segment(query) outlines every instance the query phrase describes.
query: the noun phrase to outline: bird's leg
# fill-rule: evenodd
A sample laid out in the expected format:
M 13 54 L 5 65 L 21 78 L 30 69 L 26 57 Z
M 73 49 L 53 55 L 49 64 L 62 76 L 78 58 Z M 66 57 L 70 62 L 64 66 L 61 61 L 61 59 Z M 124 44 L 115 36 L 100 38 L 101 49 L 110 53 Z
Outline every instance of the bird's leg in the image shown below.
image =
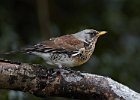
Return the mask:
M 71 67 L 65 67 L 60 64 L 57 64 L 59 69 L 66 69 L 64 70 L 73 71 L 69 68 Z
M 62 69 L 67 70 L 71 72 L 75 72 L 69 68 L 71 67 L 65 67 L 60 64 L 57 64 L 59 69 L 61 70 Z
M 52 75 L 54 75 L 58 74 L 56 75 L 60 74 L 60 73 L 62 69 L 62 65 L 57 63 L 56 65 L 58 66 L 58 69 L 56 69 L 56 73 L 55 71 Z

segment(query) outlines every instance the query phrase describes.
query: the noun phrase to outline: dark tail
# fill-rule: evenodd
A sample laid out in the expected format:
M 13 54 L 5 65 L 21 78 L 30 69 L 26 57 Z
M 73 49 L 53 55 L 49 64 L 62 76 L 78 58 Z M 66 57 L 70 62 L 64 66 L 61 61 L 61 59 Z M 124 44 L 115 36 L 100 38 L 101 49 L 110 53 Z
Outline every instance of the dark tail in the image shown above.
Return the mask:
M 0 55 L 6 55 L 19 53 L 25 53 L 32 54 L 32 52 L 33 52 L 35 48 L 29 47 L 31 48 L 26 48 L 19 50 L 6 52 L 0 52 Z

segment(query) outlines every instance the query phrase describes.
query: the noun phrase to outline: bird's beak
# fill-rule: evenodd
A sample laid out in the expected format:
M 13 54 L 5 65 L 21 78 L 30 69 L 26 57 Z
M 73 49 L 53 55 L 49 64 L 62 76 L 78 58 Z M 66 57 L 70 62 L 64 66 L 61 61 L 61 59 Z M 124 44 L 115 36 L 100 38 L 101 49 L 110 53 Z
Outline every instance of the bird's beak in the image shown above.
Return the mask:
M 100 36 L 107 33 L 107 31 L 102 31 L 97 34 L 96 35 L 96 36 Z

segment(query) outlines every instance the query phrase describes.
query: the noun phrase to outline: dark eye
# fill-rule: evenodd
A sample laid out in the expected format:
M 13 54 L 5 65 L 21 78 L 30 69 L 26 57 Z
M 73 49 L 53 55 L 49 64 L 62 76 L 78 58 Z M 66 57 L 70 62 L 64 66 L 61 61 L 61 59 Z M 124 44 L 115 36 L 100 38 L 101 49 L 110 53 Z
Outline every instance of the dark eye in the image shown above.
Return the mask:
M 91 37 L 96 36 L 94 35 L 98 34 L 98 31 L 94 30 L 93 30 L 87 34 L 90 34 Z
M 88 32 L 90 33 L 86 33 L 90 35 L 90 37 L 93 37 L 97 34 L 94 32 Z

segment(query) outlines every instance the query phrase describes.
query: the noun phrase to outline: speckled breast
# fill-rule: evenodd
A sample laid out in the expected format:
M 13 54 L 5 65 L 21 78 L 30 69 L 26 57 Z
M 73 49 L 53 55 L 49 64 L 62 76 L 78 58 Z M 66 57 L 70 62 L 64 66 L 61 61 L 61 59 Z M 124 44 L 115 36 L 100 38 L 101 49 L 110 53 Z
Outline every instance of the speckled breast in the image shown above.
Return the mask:
M 75 63 L 75 67 L 76 66 L 80 65 L 88 61 L 92 54 L 92 51 L 86 51 L 85 53 L 77 55 L 77 56 L 73 58 Z

